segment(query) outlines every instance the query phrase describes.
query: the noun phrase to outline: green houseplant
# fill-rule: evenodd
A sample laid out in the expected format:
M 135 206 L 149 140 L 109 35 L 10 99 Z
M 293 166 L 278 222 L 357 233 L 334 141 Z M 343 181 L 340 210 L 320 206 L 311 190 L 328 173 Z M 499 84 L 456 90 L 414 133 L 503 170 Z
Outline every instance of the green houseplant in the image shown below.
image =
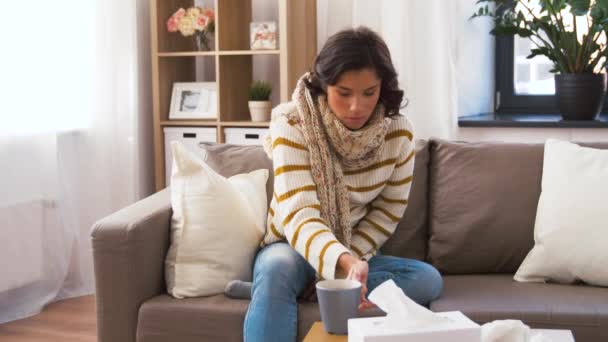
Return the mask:
M 270 96 L 272 92 L 272 86 L 269 82 L 261 81 L 256 81 L 251 84 L 249 91 L 249 103 L 248 103 L 252 121 L 261 122 L 269 121 L 270 117 L 271 107 Z
M 528 58 L 540 55 L 546 56 L 554 64 L 551 72 L 555 73 L 556 96 L 562 117 L 566 120 L 592 120 L 596 118 L 602 106 L 606 90 L 606 76 L 604 71 L 608 62 L 608 51 L 606 43 L 606 35 L 608 28 L 608 0 L 478 0 L 476 4 L 477 8 L 471 18 L 488 16 L 494 20 L 495 27 L 490 33 L 497 35 L 514 35 L 531 40 L 535 46 Z

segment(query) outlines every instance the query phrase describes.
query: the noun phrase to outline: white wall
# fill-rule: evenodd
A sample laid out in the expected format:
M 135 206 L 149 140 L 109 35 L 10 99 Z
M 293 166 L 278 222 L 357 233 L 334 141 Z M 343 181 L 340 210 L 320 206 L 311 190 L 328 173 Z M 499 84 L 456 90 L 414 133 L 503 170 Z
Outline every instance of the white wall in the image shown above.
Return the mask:
M 593 129 L 587 128 L 583 129 L 561 128 L 491 128 L 469 127 L 459 127 L 457 140 L 470 141 L 497 141 L 520 142 L 544 142 L 546 139 L 551 138 L 580 142 L 608 142 L 608 129 Z

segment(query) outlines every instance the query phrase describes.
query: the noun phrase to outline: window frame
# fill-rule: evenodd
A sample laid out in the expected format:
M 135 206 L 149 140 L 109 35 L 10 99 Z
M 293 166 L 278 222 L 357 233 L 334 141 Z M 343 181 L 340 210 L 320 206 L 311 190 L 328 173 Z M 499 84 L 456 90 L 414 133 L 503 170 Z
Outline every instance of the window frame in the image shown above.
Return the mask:
M 555 114 L 559 114 L 556 95 L 520 95 L 516 94 L 514 80 L 514 64 L 515 60 L 514 55 L 514 48 L 515 36 L 510 35 L 508 36 L 500 35 L 502 36 L 495 36 L 495 83 L 496 88 L 495 99 L 495 113 L 500 114 L 532 114 L 536 115 Z M 608 97 L 607 95 L 600 113 L 608 113 Z M 516 4 L 512 2 L 513 7 Z
M 514 82 L 514 64 L 515 60 L 514 55 L 514 36 L 496 36 L 496 87 L 495 112 L 501 114 L 521 114 L 525 113 L 534 114 L 554 114 L 559 112 L 555 95 L 522 95 L 516 94 Z

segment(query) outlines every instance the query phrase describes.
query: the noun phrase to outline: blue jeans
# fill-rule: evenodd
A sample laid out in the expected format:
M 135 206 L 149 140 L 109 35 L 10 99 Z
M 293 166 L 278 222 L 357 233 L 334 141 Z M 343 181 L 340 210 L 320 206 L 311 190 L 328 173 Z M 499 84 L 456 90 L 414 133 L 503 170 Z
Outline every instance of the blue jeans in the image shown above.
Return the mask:
M 297 303 L 297 298 L 315 278 L 315 269 L 287 243 L 279 242 L 267 246 L 259 251 L 254 262 L 252 297 L 244 323 L 244 342 L 297 341 L 297 316 L 298 312 Z M 420 261 L 384 255 L 376 255 L 369 260 L 369 271 L 367 285 L 369 292 L 386 280 L 391 279 L 411 298 L 418 303 L 426 306 L 440 295 L 443 285 L 441 274 L 432 266 Z

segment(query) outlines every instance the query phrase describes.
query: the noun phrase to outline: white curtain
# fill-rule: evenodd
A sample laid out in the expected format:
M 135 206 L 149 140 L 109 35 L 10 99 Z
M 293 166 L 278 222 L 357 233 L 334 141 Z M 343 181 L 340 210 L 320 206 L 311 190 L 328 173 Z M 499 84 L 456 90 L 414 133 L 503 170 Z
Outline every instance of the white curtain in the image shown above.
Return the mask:
M 346 27 L 367 26 L 379 33 L 386 40 L 399 76 L 399 81 L 409 102 L 404 111 L 414 122 L 417 138 L 439 137 L 449 139 L 457 136 L 457 116 L 491 112 L 494 89 L 494 39 L 488 34 L 493 24 L 487 19 L 468 20 L 474 9 L 475 0 L 317 0 L 318 20 L 318 43 L 320 49 L 330 35 Z
M 148 0 L 64 0 L 56 1 L 34 0 L 27 3 L 2 2 L 0 12 L 7 14 L 0 24 L 0 39 L 3 43 L 3 51 L 0 55 L 0 148 L 0 273 L 0 323 L 33 315 L 51 301 L 94 293 L 94 278 L 89 230 L 95 221 L 151 193 L 153 188 L 149 29 Z

